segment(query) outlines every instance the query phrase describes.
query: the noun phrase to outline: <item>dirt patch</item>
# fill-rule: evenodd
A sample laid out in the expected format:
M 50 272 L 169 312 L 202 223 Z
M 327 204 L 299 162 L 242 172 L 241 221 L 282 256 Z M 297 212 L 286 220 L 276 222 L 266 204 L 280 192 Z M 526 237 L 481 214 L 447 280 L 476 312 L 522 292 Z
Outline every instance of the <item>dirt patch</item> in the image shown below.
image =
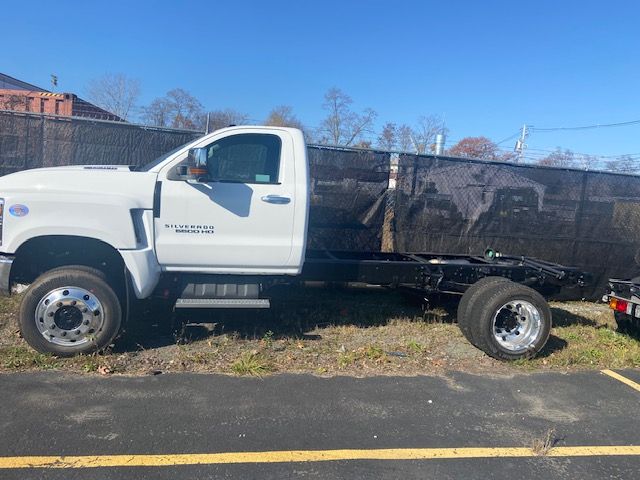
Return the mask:
M 583 302 L 555 302 L 551 304 L 555 323 L 549 343 L 537 359 L 507 363 L 489 358 L 466 341 L 455 324 L 455 304 L 444 304 L 441 308 L 427 310 L 396 293 L 385 291 L 308 290 L 286 289 L 276 294 L 274 300 L 276 307 L 269 311 L 197 312 L 181 313 L 179 320 L 190 324 L 174 334 L 163 333 L 161 327 L 170 323 L 170 314 L 157 312 L 145 315 L 142 332 L 119 339 L 109 351 L 102 354 L 65 359 L 39 354 L 30 349 L 19 336 L 14 322 L 20 298 L 0 299 L 0 371 L 55 369 L 91 373 L 151 374 L 186 371 L 262 376 L 277 372 L 293 372 L 323 375 L 353 375 L 358 376 L 436 374 L 454 370 L 476 373 L 511 373 L 524 370 L 640 367 L 640 341 L 616 332 L 613 316 L 606 305 Z

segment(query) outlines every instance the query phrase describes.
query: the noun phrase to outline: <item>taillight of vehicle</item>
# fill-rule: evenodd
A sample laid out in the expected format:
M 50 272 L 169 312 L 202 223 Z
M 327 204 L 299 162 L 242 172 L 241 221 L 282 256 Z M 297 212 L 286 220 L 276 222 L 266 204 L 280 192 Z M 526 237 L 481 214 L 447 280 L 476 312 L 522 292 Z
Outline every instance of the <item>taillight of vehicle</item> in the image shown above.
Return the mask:
M 624 300 L 613 297 L 611 297 L 609 303 L 610 308 L 616 311 L 624 313 L 632 313 L 627 311 L 631 305 L 630 303 Z

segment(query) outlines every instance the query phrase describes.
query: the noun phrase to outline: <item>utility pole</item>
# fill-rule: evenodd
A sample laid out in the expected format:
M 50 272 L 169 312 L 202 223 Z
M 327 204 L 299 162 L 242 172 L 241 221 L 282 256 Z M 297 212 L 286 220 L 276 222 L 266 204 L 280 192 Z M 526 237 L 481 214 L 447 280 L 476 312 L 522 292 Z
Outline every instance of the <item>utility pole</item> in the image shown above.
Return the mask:
M 529 134 L 526 123 L 522 126 L 521 136 L 516 142 L 514 149 L 517 155 L 516 158 L 515 163 L 519 163 L 523 158 L 524 151 L 527 146 L 525 142 Z

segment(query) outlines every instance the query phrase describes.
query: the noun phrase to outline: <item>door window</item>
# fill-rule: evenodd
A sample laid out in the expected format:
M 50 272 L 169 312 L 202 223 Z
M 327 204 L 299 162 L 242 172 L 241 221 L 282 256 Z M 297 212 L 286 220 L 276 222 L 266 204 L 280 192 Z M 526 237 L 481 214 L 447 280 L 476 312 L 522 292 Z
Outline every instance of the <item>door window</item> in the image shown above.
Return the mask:
M 278 183 L 281 147 L 281 140 L 277 135 L 267 134 L 237 134 L 219 140 L 207 146 L 207 167 L 210 177 L 215 180 L 223 182 L 250 183 Z

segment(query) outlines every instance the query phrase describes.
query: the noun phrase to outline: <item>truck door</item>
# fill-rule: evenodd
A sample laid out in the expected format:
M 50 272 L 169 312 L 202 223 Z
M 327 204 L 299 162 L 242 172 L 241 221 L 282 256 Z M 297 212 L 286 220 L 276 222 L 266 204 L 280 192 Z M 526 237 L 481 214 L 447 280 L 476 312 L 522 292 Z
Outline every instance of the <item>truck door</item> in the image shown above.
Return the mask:
M 200 181 L 186 180 L 175 173 L 178 166 L 187 162 L 187 158 L 173 164 L 158 177 L 161 181 L 160 200 L 155 219 L 156 251 L 159 261 L 165 270 L 222 273 L 287 273 L 292 251 L 294 216 L 296 205 L 293 137 L 286 131 L 261 132 L 257 129 L 247 129 L 215 138 L 199 152 L 206 155 L 206 176 Z M 300 199 L 302 207 L 305 199 Z

